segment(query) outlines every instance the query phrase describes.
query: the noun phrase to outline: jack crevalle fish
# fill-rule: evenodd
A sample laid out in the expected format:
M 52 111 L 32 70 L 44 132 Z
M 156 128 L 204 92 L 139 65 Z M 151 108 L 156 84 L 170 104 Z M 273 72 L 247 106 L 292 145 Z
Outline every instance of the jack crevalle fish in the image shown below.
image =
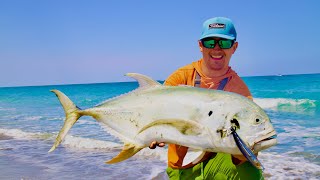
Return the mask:
M 181 145 L 188 147 L 194 150 L 185 157 L 183 164 L 193 163 L 197 163 L 203 156 L 205 152 L 222 152 L 237 155 L 242 154 L 237 145 L 230 129 L 242 138 L 244 144 L 255 153 L 275 145 L 277 142 L 274 137 L 276 133 L 266 113 L 256 104 L 247 98 L 237 94 L 223 91 L 198 88 L 186 86 L 164 86 L 148 77 L 137 73 L 128 73 L 127 75 L 137 80 L 139 84 L 138 88 L 130 92 L 108 100 L 94 107 L 82 110 L 75 105 L 65 94 L 57 90 L 52 90 L 57 96 L 64 109 L 66 115 L 66 119 L 63 126 L 58 135 L 54 144 L 49 152 L 53 151 L 62 141 L 70 129 L 81 116 L 91 116 L 99 122 L 107 127 L 109 133 L 121 139 L 124 143 L 123 150 L 115 157 L 105 163 L 118 163 L 131 157 L 142 149 L 149 146 L 151 142 L 155 141 Z

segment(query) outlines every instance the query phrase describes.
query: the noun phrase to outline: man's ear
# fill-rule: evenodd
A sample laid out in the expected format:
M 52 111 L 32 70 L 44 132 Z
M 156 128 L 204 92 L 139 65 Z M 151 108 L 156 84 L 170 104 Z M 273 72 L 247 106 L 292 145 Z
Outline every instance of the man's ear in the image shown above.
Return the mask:
M 200 40 L 199 39 L 198 43 L 200 51 L 203 52 L 203 46 Z
M 233 44 L 232 48 L 233 50 L 233 54 L 234 54 L 238 47 L 238 42 L 237 41 Z

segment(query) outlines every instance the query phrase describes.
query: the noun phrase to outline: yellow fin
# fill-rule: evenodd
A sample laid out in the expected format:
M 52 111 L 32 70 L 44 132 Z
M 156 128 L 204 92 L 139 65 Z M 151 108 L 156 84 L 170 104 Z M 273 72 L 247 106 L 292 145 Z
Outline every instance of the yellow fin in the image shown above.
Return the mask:
M 110 164 L 111 164 L 120 162 L 125 160 L 131 157 L 141 150 L 141 149 L 145 148 L 140 146 L 141 147 L 134 145 L 136 144 L 129 143 L 125 143 L 125 144 L 122 150 L 117 156 L 110 160 L 105 163 Z
M 145 130 L 154 126 L 167 125 L 171 126 L 175 128 L 183 134 L 188 135 L 198 135 L 202 133 L 203 131 L 203 126 L 197 122 L 185 120 L 179 119 L 161 119 L 150 123 L 143 127 L 138 133 L 145 131 Z

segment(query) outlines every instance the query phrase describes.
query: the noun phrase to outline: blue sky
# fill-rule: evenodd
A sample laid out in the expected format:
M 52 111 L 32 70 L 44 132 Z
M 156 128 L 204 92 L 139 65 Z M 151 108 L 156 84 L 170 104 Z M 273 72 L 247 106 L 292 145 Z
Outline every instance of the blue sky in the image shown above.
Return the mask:
M 85 1 L 77 0 L 54 1 L 44 0 L 0 0 L 0 86 L 15 86 L 38 85 L 92 83 L 127 81 L 132 79 L 122 76 L 128 72 L 136 72 L 148 75 L 157 80 L 163 80 L 171 74 L 177 68 L 202 58 L 197 43 L 200 36 L 202 24 L 206 19 L 217 16 L 223 16 L 232 19 L 237 30 L 239 46 L 237 51 L 231 60 L 231 66 L 237 71 L 240 76 L 255 76 L 281 74 L 297 74 L 320 73 L 320 1 L 315 0 L 297 1 L 288 0 L 250 1 L 216 1 L 212 0 L 192 1 L 175 1 L 169 0 L 159 1 L 89 0 Z

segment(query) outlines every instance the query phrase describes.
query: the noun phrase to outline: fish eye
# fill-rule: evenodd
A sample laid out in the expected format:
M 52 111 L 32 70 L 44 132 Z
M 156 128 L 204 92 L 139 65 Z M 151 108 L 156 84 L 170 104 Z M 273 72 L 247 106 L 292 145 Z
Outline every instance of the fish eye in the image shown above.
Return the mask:
M 260 124 L 264 122 L 264 118 L 260 116 L 259 116 L 255 118 L 254 121 L 255 124 Z
M 254 122 L 252 123 L 257 125 L 263 123 L 265 121 L 265 117 L 260 115 L 255 115 L 257 116 L 253 117 L 252 121 Z

